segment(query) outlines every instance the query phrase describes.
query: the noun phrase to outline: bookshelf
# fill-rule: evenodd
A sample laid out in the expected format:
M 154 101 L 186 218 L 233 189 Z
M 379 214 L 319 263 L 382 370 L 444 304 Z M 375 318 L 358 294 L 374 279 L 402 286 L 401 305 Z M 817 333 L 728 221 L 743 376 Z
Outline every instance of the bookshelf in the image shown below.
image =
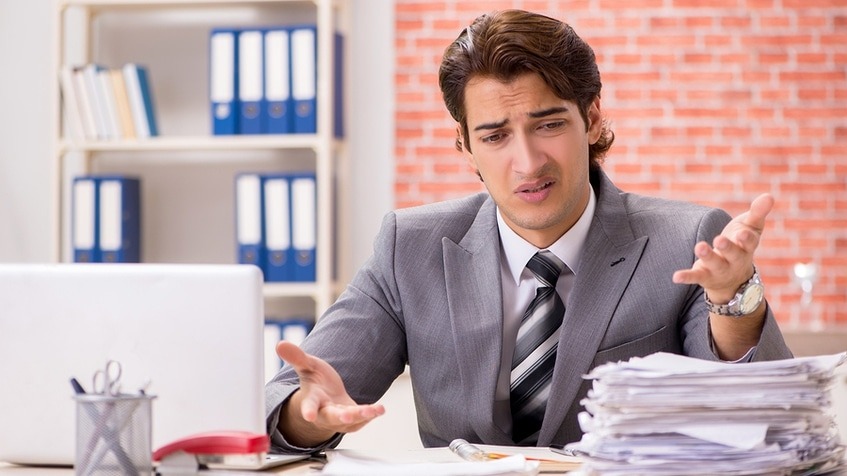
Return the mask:
M 334 31 L 347 32 L 347 3 L 340 0 L 55 0 L 54 78 L 64 66 L 94 63 L 116 68 L 133 61 L 148 66 L 160 135 L 146 139 L 116 140 L 85 140 L 69 136 L 58 79 L 51 98 L 55 114 L 53 175 L 54 210 L 52 239 L 54 262 L 72 261 L 70 233 L 70 182 L 73 176 L 90 173 L 125 173 L 142 177 L 142 197 L 142 261 L 147 262 L 207 263 L 233 263 L 237 261 L 234 223 L 234 175 L 240 172 L 314 171 L 317 179 L 317 206 L 316 281 L 305 283 L 266 283 L 264 295 L 269 315 L 279 306 L 302 312 L 303 304 L 290 302 L 306 299 L 309 314 L 317 318 L 334 300 L 340 287 L 335 277 L 345 275 L 338 267 L 345 261 L 339 256 L 346 251 L 334 237 L 345 235 L 344 197 L 347 189 L 347 140 L 334 138 L 333 81 Z M 208 92 L 208 39 L 211 28 L 280 25 L 310 22 L 317 25 L 317 134 L 214 136 L 211 131 Z

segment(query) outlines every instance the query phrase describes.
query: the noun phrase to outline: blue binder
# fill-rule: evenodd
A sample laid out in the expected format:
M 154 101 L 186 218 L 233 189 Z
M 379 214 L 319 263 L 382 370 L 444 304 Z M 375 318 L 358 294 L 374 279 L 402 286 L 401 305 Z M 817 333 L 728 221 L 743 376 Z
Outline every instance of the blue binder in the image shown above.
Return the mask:
M 241 30 L 238 35 L 238 93 L 240 115 L 238 119 L 238 130 L 240 134 L 260 134 L 265 132 L 266 128 L 263 123 L 265 118 L 262 110 L 264 91 L 264 64 L 263 48 L 264 38 L 262 30 Z
M 315 25 L 309 26 L 297 26 L 290 29 L 291 90 L 294 112 L 292 131 L 296 133 L 317 133 L 317 31 Z M 337 137 L 342 137 L 344 133 L 343 121 L 344 113 L 343 103 L 344 49 L 344 37 L 336 32 L 334 36 L 333 81 L 333 134 Z
M 290 33 L 291 55 L 291 94 L 294 106 L 293 133 L 314 134 L 317 130 L 316 112 L 317 74 L 317 44 L 316 40 L 317 31 L 315 26 L 298 26 L 292 28 Z
M 123 69 L 129 98 L 136 129 L 136 133 L 137 137 L 142 138 L 150 137 L 158 135 L 158 131 L 153 98 L 152 89 L 146 67 L 132 63 L 128 63 Z
M 264 41 L 264 62 L 265 66 L 264 89 L 264 103 L 263 108 L 267 132 L 273 134 L 284 134 L 291 133 L 293 128 L 293 120 L 291 92 L 290 49 L 290 37 L 288 29 L 283 27 L 278 27 L 265 30 Z
M 316 270 L 317 212 L 316 177 L 314 173 L 305 173 L 290 175 L 292 248 L 293 280 L 300 282 L 310 282 L 316 280 Z
M 140 180 L 136 178 L 119 176 L 100 176 L 98 180 L 99 210 L 99 243 L 102 263 L 139 263 L 141 256 L 141 211 Z
M 300 346 L 314 325 L 313 320 L 306 318 L 275 318 L 266 317 L 264 326 L 265 380 L 270 380 L 279 370 L 283 363 L 276 353 L 276 344 L 283 340 L 293 343 Z
M 239 264 L 253 264 L 263 269 L 264 260 L 263 202 L 261 180 L 260 175 L 253 173 L 243 173 L 237 175 L 235 181 L 236 223 L 237 258 Z
M 275 175 L 262 175 L 264 205 L 265 255 L 265 280 L 271 282 L 281 282 L 292 281 L 294 277 L 293 262 L 291 258 L 291 225 L 290 186 L 288 176 L 281 174 Z
M 237 46 L 238 34 L 237 30 L 231 29 L 213 29 L 210 35 L 209 58 L 210 67 L 209 74 L 212 129 L 214 135 L 229 135 L 238 133 L 238 118 L 240 114 L 237 100 L 238 82 L 237 70 L 238 50 Z
M 98 189 L 96 177 L 82 176 L 73 178 L 72 189 L 72 209 L 71 238 L 74 262 L 86 262 L 91 263 L 100 261 L 98 237 L 99 220 L 98 207 Z

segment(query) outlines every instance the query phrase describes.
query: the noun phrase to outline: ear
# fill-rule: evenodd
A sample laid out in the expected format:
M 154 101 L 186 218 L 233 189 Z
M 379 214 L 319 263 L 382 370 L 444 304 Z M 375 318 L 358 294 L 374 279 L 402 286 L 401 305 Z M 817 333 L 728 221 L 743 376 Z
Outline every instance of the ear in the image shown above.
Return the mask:
M 587 112 L 588 124 L 587 136 L 589 144 L 594 144 L 599 140 L 602 130 L 603 122 L 600 110 L 600 98 L 596 97 L 590 105 Z
M 461 144 L 461 149 L 462 154 L 472 171 L 478 175 L 479 175 L 478 169 L 472 153 L 468 148 L 462 135 L 461 126 L 457 126 L 456 130 L 457 136 L 457 145 Z

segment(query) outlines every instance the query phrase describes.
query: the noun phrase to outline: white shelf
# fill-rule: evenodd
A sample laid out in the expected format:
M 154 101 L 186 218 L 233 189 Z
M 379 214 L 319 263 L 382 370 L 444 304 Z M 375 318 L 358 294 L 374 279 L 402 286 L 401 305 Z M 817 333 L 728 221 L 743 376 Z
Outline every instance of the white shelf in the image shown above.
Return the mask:
M 149 151 L 221 150 L 265 150 L 288 149 L 310 149 L 316 151 L 323 146 L 324 142 L 317 136 L 313 134 L 289 134 L 285 135 L 243 135 L 221 136 L 189 136 L 177 137 L 159 136 L 141 140 L 94 141 L 76 142 L 63 139 L 58 146 L 61 152 Z M 337 141 L 333 141 L 333 148 L 337 149 L 341 144 Z
M 59 9 L 70 7 L 83 7 L 95 9 L 146 8 L 187 7 L 196 6 L 200 7 L 213 6 L 222 7 L 235 6 L 244 6 L 287 3 L 292 4 L 317 4 L 318 0 L 58 0 Z
M 305 296 L 309 297 L 318 298 L 324 293 L 324 287 L 315 283 L 265 283 L 263 290 L 264 297 L 271 299 L 275 298 L 296 297 L 301 297 Z M 341 284 L 337 283 L 331 283 L 330 287 L 332 288 L 334 294 L 339 294 Z
M 284 171 L 306 161 L 316 174 L 318 200 L 317 280 L 313 283 L 267 283 L 263 294 L 267 301 L 306 297 L 314 300 L 316 318 L 330 305 L 338 293 L 339 284 L 333 279 L 333 263 L 339 261 L 333 236 L 345 236 L 336 232 L 337 225 L 334 217 L 340 215 L 336 187 L 344 188 L 345 141 L 333 136 L 333 75 L 326 74 L 333 69 L 334 30 L 343 29 L 346 2 L 342 0 L 56 0 L 54 6 L 57 28 L 53 66 L 56 79 L 64 65 L 105 61 L 100 55 L 107 55 L 106 63 L 134 62 L 141 52 L 148 60 L 162 59 L 151 71 L 154 83 L 187 76 L 186 70 L 174 71 L 186 63 L 191 64 L 191 93 L 204 89 L 202 68 L 193 63 L 196 55 L 208 55 L 203 45 L 194 42 L 206 21 L 217 27 L 237 13 L 238 25 L 263 25 L 267 22 L 292 21 L 301 23 L 304 16 L 318 27 L 317 134 L 212 136 L 198 125 L 208 123 L 209 106 L 198 104 L 196 95 L 185 101 L 186 95 L 176 95 L 156 106 L 168 106 L 172 125 L 188 124 L 195 125 L 184 130 L 165 130 L 163 135 L 141 140 L 79 141 L 63 136 L 62 109 L 58 80 L 52 93 L 56 123 L 54 130 L 54 256 L 56 261 L 69 261 L 69 175 L 113 168 L 140 167 L 154 175 L 161 171 L 176 170 L 200 177 L 212 172 L 217 181 L 233 167 L 259 162 L 267 166 L 268 156 L 273 158 L 272 170 Z M 149 46 L 137 40 L 129 50 L 105 48 L 123 36 L 126 26 L 159 31 L 172 35 L 190 32 L 189 43 L 174 42 L 181 50 Z M 228 255 L 221 245 L 208 247 L 214 251 L 192 255 L 185 243 L 173 244 L 159 241 L 155 250 L 178 262 L 233 262 L 236 253 L 235 246 Z M 198 216 L 220 213 L 221 205 L 231 207 L 231 202 L 218 200 L 216 204 L 203 202 L 204 209 L 195 211 Z M 230 239 L 231 230 L 222 234 L 200 235 L 196 242 L 213 235 L 221 241 Z M 235 216 L 218 217 L 229 228 Z M 191 162 L 191 172 L 186 172 L 185 161 Z M 189 57 L 182 56 L 190 44 Z M 139 24 L 131 24 L 140 17 L 144 18 Z M 223 198 L 226 194 L 216 194 L 215 199 Z M 194 9 L 205 14 L 195 16 Z M 158 90 L 154 84 L 154 101 Z

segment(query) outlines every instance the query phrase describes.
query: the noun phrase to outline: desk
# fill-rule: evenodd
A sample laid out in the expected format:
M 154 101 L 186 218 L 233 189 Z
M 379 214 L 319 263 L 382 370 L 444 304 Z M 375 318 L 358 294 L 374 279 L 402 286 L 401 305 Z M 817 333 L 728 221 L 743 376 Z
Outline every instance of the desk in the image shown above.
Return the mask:
M 67 467 L 43 467 L 21 466 L 11 465 L 7 463 L 0 462 L 0 476 L 73 476 L 74 472 L 73 468 Z M 315 463 L 306 461 L 302 462 L 297 462 L 263 472 L 256 472 L 255 475 L 272 474 L 297 475 L 319 475 L 320 473 Z
M 397 452 L 391 455 L 391 460 L 398 462 L 458 462 L 458 457 L 446 448 L 429 448 L 427 449 L 411 449 Z M 16 466 L 0 462 L 0 476 L 69 476 L 74 474 L 73 468 L 66 467 L 60 468 Z M 288 476 L 301 475 L 320 475 L 320 465 L 310 461 L 303 461 L 289 464 L 263 472 L 252 472 L 257 476 L 267 474 L 279 474 Z M 352 456 L 372 457 L 377 458 L 381 456 L 373 450 L 368 451 L 356 450 L 341 450 Z M 564 475 L 568 473 L 552 473 L 544 472 L 542 476 Z M 234 474 L 242 475 L 247 473 L 239 472 Z M 216 471 L 216 475 L 225 474 Z

